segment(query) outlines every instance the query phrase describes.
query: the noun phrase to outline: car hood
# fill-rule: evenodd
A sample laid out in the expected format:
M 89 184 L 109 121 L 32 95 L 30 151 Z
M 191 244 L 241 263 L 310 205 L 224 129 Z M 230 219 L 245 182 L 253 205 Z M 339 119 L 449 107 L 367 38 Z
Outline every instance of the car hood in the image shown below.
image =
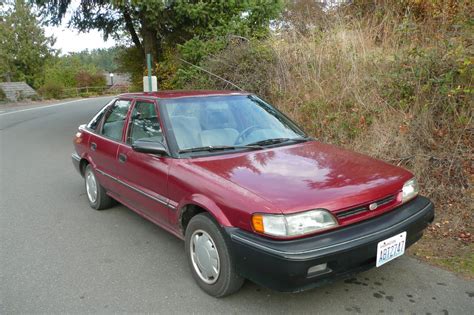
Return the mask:
M 333 211 L 376 200 L 399 192 L 405 182 L 413 176 L 410 172 L 367 156 L 316 141 L 311 141 L 305 143 L 266 149 L 259 151 L 253 151 L 192 159 L 191 164 L 221 177 L 267 200 L 283 213 L 289 213 L 317 208 L 323 208 Z

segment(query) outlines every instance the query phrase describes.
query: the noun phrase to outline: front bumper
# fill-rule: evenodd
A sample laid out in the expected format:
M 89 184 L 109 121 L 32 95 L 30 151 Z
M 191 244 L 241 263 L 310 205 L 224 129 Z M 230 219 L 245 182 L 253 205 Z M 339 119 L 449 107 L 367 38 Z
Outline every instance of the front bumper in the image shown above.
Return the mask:
M 421 238 L 423 231 L 434 218 L 434 206 L 429 199 L 419 196 L 413 200 L 383 215 L 336 230 L 301 239 L 284 241 L 278 240 L 271 240 L 255 234 L 235 228 L 226 228 L 229 238 L 238 273 L 250 280 L 263 286 L 279 291 L 295 292 L 323 285 L 338 278 L 347 277 L 355 273 L 374 267 L 378 242 L 405 231 L 407 232 L 406 246 L 407 248 Z M 308 268 L 327 262 L 328 270 L 308 275 Z

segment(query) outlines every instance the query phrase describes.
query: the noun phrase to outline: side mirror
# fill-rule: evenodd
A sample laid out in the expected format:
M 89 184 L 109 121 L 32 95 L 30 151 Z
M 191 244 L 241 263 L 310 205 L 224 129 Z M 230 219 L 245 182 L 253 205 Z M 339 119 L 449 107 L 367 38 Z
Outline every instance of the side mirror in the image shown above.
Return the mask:
M 137 152 L 155 154 L 165 156 L 163 155 L 168 155 L 168 152 L 163 143 L 159 142 L 152 142 L 140 140 L 136 140 L 132 145 L 132 149 Z

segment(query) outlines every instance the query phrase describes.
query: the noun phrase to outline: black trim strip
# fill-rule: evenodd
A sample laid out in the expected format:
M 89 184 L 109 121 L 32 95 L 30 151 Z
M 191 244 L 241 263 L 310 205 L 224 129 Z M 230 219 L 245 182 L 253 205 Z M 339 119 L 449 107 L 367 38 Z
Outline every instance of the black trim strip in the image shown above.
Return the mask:
M 395 200 L 396 196 L 397 195 L 390 195 L 390 196 L 360 206 L 346 210 L 341 211 L 335 214 L 337 218 L 341 219 L 344 218 L 357 214 L 364 212 L 368 212 L 372 211 L 369 207 L 370 204 L 375 203 L 377 204 L 377 208 L 388 204 Z
M 98 169 L 96 169 L 98 172 L 107 177 L 139 193 L 143 195 L 170 208 L 171 209 L 176 210 L 176 207 L 170 204 L 170 202 L 172 202 L 176 204 L 176 202 L 170 200 L 163 196 L 159 195 L 162 198 L 157 198 L 143 191 L 124 182 L 119 179 L 104 172 Z

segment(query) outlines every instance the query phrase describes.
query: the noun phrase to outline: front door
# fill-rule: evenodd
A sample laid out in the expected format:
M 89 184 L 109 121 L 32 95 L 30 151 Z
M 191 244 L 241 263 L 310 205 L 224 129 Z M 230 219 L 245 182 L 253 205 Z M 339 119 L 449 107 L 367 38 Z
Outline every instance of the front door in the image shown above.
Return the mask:
M 163 138 L 162 129 L 158 113 L 157 106 L 153 101 L 144 101 L 136 100 L 132 112 L 129 119 L 126 135 L 126 143 L 119 146 L 117 154 L 118 164 L 118 175 L 120 180 L 124 183 L 128 191 L 121 194 L 132 207 L 153 221 L 165 226 L 169 225 L 168 214 L 167 181 L 169 165 L 167 157 L 162 157 L 151 154 L 141 153 L 133 151 L 131 147 L 134 141 L 138 140 L 147 141 L 155 141 L 164 142 Z

